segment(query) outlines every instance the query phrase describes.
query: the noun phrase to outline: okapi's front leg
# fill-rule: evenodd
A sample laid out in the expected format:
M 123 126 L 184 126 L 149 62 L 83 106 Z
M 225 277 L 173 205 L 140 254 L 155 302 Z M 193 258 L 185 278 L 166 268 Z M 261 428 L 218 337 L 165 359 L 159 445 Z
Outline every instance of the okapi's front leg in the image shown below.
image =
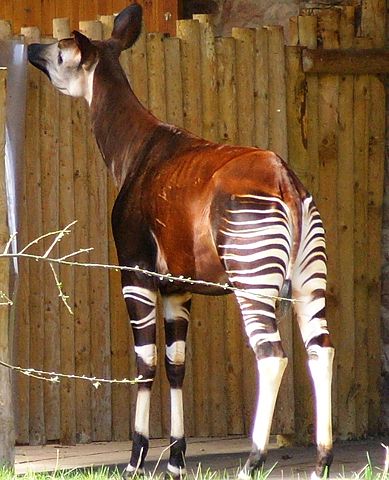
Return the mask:
M 138 376 L 142 376 L 142 382 L 138 387 L 131 460 L 126 469 L 126 476 L 130 477 L 136 473 L 144 473 L 144 463 L 147 453 L 149 445 L 149 419 L 151 388 L 155 376 L 157 360 L 156 339 L 156 302 L 157 296 L 156 291 L 146 287 L 133 285 L 123 285 L 123 293 L 126 303 L 129 315 L 133 333 Z
M 185 443 L 182 388 L 185 372 L 185 345 L 187 333 L 190 309 L 191 297 L 191 293 L 183 293 L 163 297 L 164 315 L 165 322 L 166 352 L 165 361 L 167 377 L 170 385 L 171 411 L 171 443 L 170 456 L 167 471 L 168 475 L 174 478 L 178 478 L 186 473 L 185 462 L 186 441 Z

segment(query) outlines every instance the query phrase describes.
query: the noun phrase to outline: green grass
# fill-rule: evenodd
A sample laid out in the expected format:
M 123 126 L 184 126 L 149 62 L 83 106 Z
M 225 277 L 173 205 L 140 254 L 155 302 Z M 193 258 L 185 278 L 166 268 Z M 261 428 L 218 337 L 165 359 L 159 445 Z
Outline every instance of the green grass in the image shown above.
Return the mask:
M 55 472 L 47 473 L 36 473 L 32 472 L 22 475 L 17 475 L 8 469 L 0 467 L 0 480 L 11 480 L 15 479 L 22 480 L 122 480 L 121 473 L 117 470 L 113 471 L 105 467 L 91 469 L 59 470 Z M 333 474 L 330 478 L 340 480 L 389 480 L 389 472 L 385 472 L 372 465 L 369 455 L 367 455 L 367 465 L 359 472 L 355 472 L 348 475 L 344 474 L 340 475 Z M 197 471 L 193 472 L 188 476 L 190 480 L 235 480 L 237 475 L 226 471 L 222 472 L 209 470 L 203 471 L 200 464 Z M 253 480 L 266 480 L 275 468 L 275 464 L 273 467 L 258 473 Z M 149 474 L 142 477 L 136 477 L 140 480 L 164 480 L 164 474 Z M 309 476 L 304 474 L 295 474 L 292 478 L 296 480 L 309 480 Z M 284 475 L 284 480 L 289 479 Z

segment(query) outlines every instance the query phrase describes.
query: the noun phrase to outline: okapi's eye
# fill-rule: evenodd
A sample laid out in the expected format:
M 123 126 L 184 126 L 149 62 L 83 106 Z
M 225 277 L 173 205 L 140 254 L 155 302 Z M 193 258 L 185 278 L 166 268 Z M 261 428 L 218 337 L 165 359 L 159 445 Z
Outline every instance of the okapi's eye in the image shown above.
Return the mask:
M 63 62 L 63 60 L 61 52 L 59 52 L 58 55 L 58 63 L 60 66 Z

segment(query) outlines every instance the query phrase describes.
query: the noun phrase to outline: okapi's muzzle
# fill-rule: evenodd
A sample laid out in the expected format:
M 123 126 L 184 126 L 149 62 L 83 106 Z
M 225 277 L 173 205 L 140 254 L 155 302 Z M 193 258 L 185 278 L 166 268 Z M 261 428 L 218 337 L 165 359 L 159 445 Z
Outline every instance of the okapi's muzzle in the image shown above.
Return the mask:
M 47 62 L 45 53 L 49 45 L 33 44 L 29 44 L 27 54 L 29 62 L 43 72 L 50 78 L 49 72 L 47 68 Z

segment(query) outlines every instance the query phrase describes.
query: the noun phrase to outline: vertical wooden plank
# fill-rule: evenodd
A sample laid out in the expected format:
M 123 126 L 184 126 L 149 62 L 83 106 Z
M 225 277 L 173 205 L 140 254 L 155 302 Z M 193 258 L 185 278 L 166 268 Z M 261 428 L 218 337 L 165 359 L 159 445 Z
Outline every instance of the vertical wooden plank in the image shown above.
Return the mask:
M 15 5 L 13 11 L 12 23 L 16 32 L 25 27 L 37 26 L 41 32 L 41 27 L 42 7 L 41 2 L 35 2 L 32 4 L 28 2 L 21 8 Z
M 336 344 L 339 326 L 339 302 L 340 282 L 339 264 L 341 259 L 338 244 L 338 231 L 337 227 L 338 217 L 338 205 L 335 186 L 338 178 L 338 100 L 339 80 L 337 76 L 322 75 L 319 79 L 319 185 L 318 204 L 323 220 L 326 231 L 327 244 L 328 266 L 327 301 L 326 315 L 330 330 Z M 324 48 L 339 48 L 339 20 L 340 12 L 336 10 L 321 11 L 318 20 L 319 33 Z M 335 363 L 333 382 L 333 392 L 337 392 L 337 359 Z M 333 403 L 333 417 L 337 420 L 337 403 Z
M 218 125 L 218 141 L 221 143 L 233 144 L 238 144 L 238 122 L 236 90 L 235 59 L 235 41 L 233 38 L 219 37 L 215 39 L 215 44 L 217 59 L 217 88 L 219 106 Z
M 202 135 L 202 113 L 201 82 L 201 63 L 200 40 L 200 25 L 198 21 L 194 20 L 179 20 L 177 23 L 177 37 L 181 39 L 181 64 L 183 92 L 184 125 L 186 129 L 198 135 Z
M 166 121 L 166 102 L 165 93 L 166 89 L 165 72 L 164 43 L 163 45 L 164 35 L 160 33 L 148 33 L 146 42 L 147 48 L 148 82 L 149 88 L 149 99 L 148 104 L 151 111 L 157 118 L 163 121 Z
M 89 198 L 89 217 L 87 227 L 89 231 L 89 241 L 93 249 L 90 255 L 91 262 L 108 264 L 107 229 L 107 170 L 98 152 L 97 146 L 91 130 L 89 111 L 84 109 L 86 128 Z M 92 375 L 101 378 L 111 378 L 111 370 L 109 306 L 108 270 L 91 269 L 89 276 L 90 300 L 90 314 L 93 320 L 90 324 L 90 341 L 91 353 L 90 362 Z M 109 441 L 111 437 L 111 387 L 108 383 L 92 390 L 91 404 L 92 412 L 92 435 L 93 441 Z M 98 21 L 85 21 L 79 23 L 80 31 L 93 40 L 101 40 L 103 32 L 102 24 Z
M 128 315 L 121 289 L 121 279 L 119 271 L 109 270 L 109 304 L 111 324 L 111 366 L 112 378 L 127 378 L 135 373 L 130 371 L 129 356 L 129 334 Z M 122 385 L 112 385 L 111 395 L 112 409 L 112 440 L 117 441 L 123 441 L 128 440 L 130 433 L 130 398 L 134 398 L 135 388 Z M 111 213 L 117 194 L 117 189 L 113 181 L 112 177 L 108 174 L 107 183 L 107 220 L 108 230 L 108 256 L 109 264 L 114 265 L 118 264 L 115 245 L 111 228 Z M 103 39 L 110 38 L 114 22 L 114 15 L 101 15 L 99 18 L 103 28 Z M 121 54 L 121 63 L 126 72 L 128 69 L 130 52 L 126 51 Z M 97 161 L 101 162 L 100 157 Z
M 78 27 L 78 17 L 75 21 L 74 14 L 73 4 L 72 0 L 55 0 L 55 18 L 69 18 L 70 31 Z M 55 36 L 54 33 L 53 31 L 53 36 Z
M 56 16 L 56 6 L 54 0 L 41 0 L 41 5 L 42 13 L 39 19 L 39 24 L 41 28 L 43 35 L 50 36 L 54 35 L 52 30 L 53 24 L 53 20 Z M 37 23 L 33 23 L 30 25 L 37 25 Z
M 232 28 L 232 36 L 235 40 L 236 62 L 236 83 L 237 105 L 238 133 L 239 145 L 253 145 L 255 124 L 254 118 L 254 69 L 253 65 L 254 59 L 255 31 L 250 29 L 238 28 Z M 257 375 L 255 358 L 251 348 L 248 344 L 247 336 L 244 334 L 242 340 L 242 361 L 245 366 L 243 370 L 244 410 L 245 431 L 251 431 L 252 422 L 257 392 L 257 380 Z
M 40 93 L 41 73 L 29 65 L 28 72 L 28 91 L 26 111 L 25 169 L 27 177 L 26 195 L 28 199 L 35 199 L 27 202 L 27 212 L 29 218 L 34 218 L 34 222 L 28 222 L 28 236 L 30 241 L 42 235 L 41 178 L 40 151 L 40 143 L 36 141 L 40 134 Z M 30 296 L 29 300 L 30 310 L 30 355 L 29 366 L 36 369 L 43 369 L 44 361 L 44 336 L 42 284 L 35 279 L 43 278 L 43 264 L 39 262 L 31 262 L 29 269 L 30 279 Z M 44 407 L 44 386 L 42 381 L 30 379 L 30 388 L 29 417 L 30 445 L 45 444 Z M 27 43 L 39 41 L 39 31 L 36 27 L 22 28 L 21 33 L 25 36 Z M 38 253 L 42 248 L 33 247 L 30 252 Z
M 13 18 L 13 14 L 14 2 L 11 0 L 6 0 L 0 3 L 0 18 L 1 18 L 9 22 L 14 19 Z M 17 30 L 15 25 L 13 25 L 13 26 L 17 32 L 20 31 L 20 25 L 18 29 Z
M 183 127 L 183 93 L 182 88 L 180 40 L 177 38 L 168 37 L 164 39 L 165 55 L 165 66 L 166 88 L 166 114 L 168 122 L 178 126 Z
M 287 156 L 288 152 L 286 114 L 286 94 L 285 71 L 285 53 L 283 27 L 278 26 L 266 27 L 268 32 L 268 46 L 269 104 L 269 148 L 274 151 L 286 161 L 288 160 Z
M 316 16 L 298 16 L 298 25 L 299 45 L 305 47 L 313 49 L 317 47 L 317 24 L 318 24 Z
M 59 226 L 58 207 L 58 201 L 59 179 L 58 175 L 59 165 L 58 147 L 59 123 L 58 112 L 59 108 L 58 93 L 46 77 L 42 77 L 40 87 L 40 108 L 41 112 L 39 126 L 40 132 L 39 141 L 40 145 L 41 169 L 42 215 L 42 229 L 44 233 L 57 231 Z M 44 371 L 60 371 L 60 348 L 59 337 L 60 333 L 59 304 L 58 290 L 49 265 L 43 264 L 43 274 L 47 281 L 42 285 L 44 302 L 43 306 L 44 344 Z M 59 385 L 49 382 L 44 382 L 44 402 L 46 441 L 57 440 L 60 432 L 59 403 L 60 390 Z M 44 252 L 51 244 L 54 237 L 48 237 L 43 243 Z M 58 256 L 59 250 L 57 244 L 52 250 L 53 256 Z M 45 38 L 44 43 L 53 43 L 53 39 Z
M 255 50 L 255 93 L 254 97 L 255 111 L 255 146 L 260 148 L 267 149 L 269 145 L 269 100 L 268 96 L 269 84 L 268 55 L 268 39 L 267 30 L 264 28 L 256 29 Z
M 143 24 L 141 33 L 137 41 L 130 50 L 131 60 L 129 68 L 130 74 L 130 83 L 136 96 L 147 109 L 148 107 L 148 86 L 147 63 L 146 31 L 144 24 Z
M 218 100 L 215 94 L 216 88 L 216 72 L 217 68 L 215 46 L 214 30 L 211 17 L 208 15 L 199 14 L 193 16 L 194 20 L 198 20 L 200 24 L 201 67 L 201 87 L 202 109 L 202 136 L 206 139 L 213 141 L 217 141 L 218 137 L 217 126 L 218 104 Z
M 75 217 L 78 221 L 74 237 L 76 249 L 86 246 L 90 246 L 89 227 L 90 214 L 89 209 L 89 170 L 87 144 L 87 136 L 88 132 L 85 124 L 86 106 L 83 99 L 73 99 L 71 116 L 72 122 L 72 150 L 74 166 L 74 209 Z M 89 269 L 82 269 L 74 270 L 74 345 L 75 369 L 77 374 L 91 376 L 91 340 L 90 335 L 91 327 Z M 73 443 L 75 434 L 78 443 L 89 443 L 92 439 L 91 384 L 87 382 L 76 382 L 75 386 L 76 402 L 76 432 L 72 432 L 69 441 Z M 69 348 L 73 347 L 70 342 Z M 64 344 L 63 350 L 66 348 Z
M 319 189 L 319 169 L 318 146 L 319 142 L 318 129 L 318 104 L 319 84 L 318 75 L 308 75 L 306 79 L 307 83 L 307 120 L 306 124 L 307 132 L 307 146 L 309 161 L 309 165 L 307 177 L 307 183 L 316 199 Z M 301 46 L 312 48 L 317 48 L 317 16 L 308 16 L 306 17 L 299 17 L 299 42 Z
M 0 371 L 0 422 L 1 426 L 0 433 L 0 464 L 8 467 L 12 467 L 14 462 L 14 444 L 15 440 L 12 395 L 11 371 L 1 366 Z M 7 68 L 0 68 L 0 252 L 3 252 L 9 239 L 7 198 L 6 193 L 5 162 L 5 136 L 7 80 Z M 10 264 L 8 259 L 1 260 L 0 277 L 0 290 L 6 297 L 0 297 L 0 358 L 6 362 L 11 362 L 11 346 L 12 344 L 10 324 L 10 307 L 7 303 L 6 298 L 9 298 Z
M 338 429 L 342 437 L 348 437 L 355 429 L 355 398 L 353 394 L 354 386 L 354 364 L 349 359 L 355 355 L 354 292 L 354 282 L 349 280 L 354 277 L 354 249 L 349 247 L 354 244 L 354 180 L 353 176 L 354 166 L 353 121 L 353 76 L 346 75 L 339 78 L 339 96 L 338 113 L 339 117 L 338 142 L 338 168 L 337 191 L 338 215 L 338 250 L 342 252 L 339 264 L 339 282 L 341 287 L 338 293 L 339 297 L 339 303 L 338 307 L 342 326 L 338 331 L 337 342 L 338 375 L 342 379 L 338 386 L 337 398 L 338 412 Z M 341 48 L 350 48 L 353 42 L 354 32 L 354 7 L 345 7 L 341 12 L 339 35 Z
M 89 175 L 89 227 L 90 243 L 93 247 L 90 257 L 90 261 L 108 264 L 108 249 L 107 240 L 108 236 L 107 215 L 107 169 L 100 155 L 92 133 L 89 118 L 88 111 L 86 120 L 87 128 L 87 140 Z M 90 312 L 92 320 L 91 325 L 91 372 L 93 376 L 104 378 L 111 378 L 110 320 L 109 303 L 109 279 L 107 270 L 92 269 L 90 273 Z M 92 411 L 93 441 L 111 441 L 111 387 L 108 383 L 97 388 L 92 390 Z
M 307 359 L 306 352 L 297 323 L 298 322 L 294 322 L 294 376 L 295 380 L 294 384 L 295 402 L 295 438 L 298 443 L 305 443 L 312 438 L 310 435 L 313 429 L 313 402 L 307 402 L 307 399 L 312 397 L 312 392 L 310 379 L 307 370 Z M 319 142 L 318 129 L 318 75 L 308 75 L 306 78 L 307 85 L 306 104 L 306 118 L 302 120 L 306 127 L 307 158 L 308 164 L 306 177 L 307 187 L 309 187 L 314 195 L 315 199 L 318 192 L 319 176 L 318 142 Z M 299 45 L 311 48 L 317 48 L 317 17 L 313 16 L 304 17 L 298 16 L 299 36 Z M 294 156 L 290 160 L 295 161 Z M 294 147 L 293 143 L 289 146 Z
M 73 174 L 72 126 L 72 113 L 71 98 L 64 95 L 59 95 L 58 118 L 59 126 L 57 134 L 58 142 L 59 168 L 59 224 L 62 228 L 75 220 Z M 76 411 L 75 384 L 73 380 L 63 379 L 60 385 L 60 433 L 59 437 L 64 444 L 74 444 L 76 440 Z M 61 369 L 64 373 L 71 374 L 75 373 L 75 347 L 74 343 L 75 329 L 74 325 L 75 319 L 62 302 L 59 307 L 60 317 L 60 352 Z M 74 312 L 75 287 L 74 282 L 74 269 L 64 266 L 60 266 L 60 277 L 65 293 L 68 297 L 68 304 Z M 70 23 L 68 18 L 55 18 L 53 22 L 53 35 L 58 39 L 70 37 Z M 75 234 L 73 233 L 63 238 L 59 246 L 59 254 L 63 256 L 76 250 L 75 239 Z
M 53 37 L 57 39 L 58 40 L 60 40 L 64 38 L 68 38 L 70 35 L 70 22 L 69 18 L 65 17 L 61 17 L 63 18 L 53 18 L 53 24 L 52 28 L 53 32 Z
M 164 35 L 160 33 L 151 33 L 146 36 L 148 78 L 149 94 L 148 104 L 151 111 L 156 117 L 163 121 L 166 121 L 166 102 L 165 93 L 166 89 L 165 72 Z M 166 404 L 169 397 L 164 370 L 164 363 L 165 347 L 163 325 L 163 315 L 161 306 L 159 305 L 157 316 L 157 336 L 158 366 L 152 392 L 152 401 L 150 413 L 150 430 L 153 436 L 161 438 L 164 434 L 164 429 L 168 428 L 167 409 L 162 406 Z
M 354 78 L 354 189 L 355 208 L 354 239 L 355 256 L 354 265 L 354 287 L 355 295 L 354 304 L 355 326 L 355 386 L 354 390 L 356 415 L 356 426 L 355 435 L 360 436 L 366 434 L 368 427 L 368 387 L 369 383 L 368 376 L 368 326 L 370 322 L 368 315 L 368 294 L 366 278 L 368 270 L 368 237 L 366 233 L 368 229 L 368 162 L 369 154 L 368 150 L 369 124 L 369 80 L 368 76 L 361 75 Z
M 6 20 L 0 20 L 0 39 L 2 40 L 6 40 L 10 38 L 11 38 L 12 32 L 12 27 L 10 22 Z
M 232 32 L 232 36 L 236 42 L 236 85 L 238 108 L 238 118 L 239 145 L 253 146 L 255 142 L 254 91 L 254 59 L 255 31 L 251 29 L 233 27 Z
M 211 417 L 209 397 L 210 363 L 207 359 L 210 347 L 209 342 L 210 331 L 209 320 L 209 299 L 194 295 L 192 303 L 190 328 L 192 336 L 192 346 L 193 356 L 192 360 L 193 366 L 193 384 L 194 400 L 195 434 L 197 436 L 209 436 L 211 432 Z
M 207 340 L 209 352 L 208 358 L 204 358 L 203 361 L 209 362 L 209 377 L 202 379 L 209 391 L 208 395 L 210 419 L 210 432 L 211 436 L 226 436 L 228 433 L 227 410 L 225 405 L 226 391 L 225 345 L 225 337 L 219 333 L 225 331 L 225 313 L 224 298 L 211 297 L 206 299 L 202 299 L 203 302 L 207 302 L 207 317 L 203 320 L 209 322 L 209 336 Z
M 226 375 L 226 388 L 227 392 L 226 396 L 227 408 L 227 412 L 228 434 L 232 435 L 237 434 L 249 433 L 244 424 L 244 408 L 242 390 L 243 392 L 243 371 L 245 367 L 242 360 L 242 336 L 244 336 L 242 321 L 235 296 L 231 295 L 225 300 L 225 316 L 226 342 L 225 349 Z
M 381 301 L 381 234 L 384 177 L 385 153 L 385 89 L 383 84 L 378 78 L 371 76 L 370 81 L 369 123 L 369 151 L 368 194 L 368 280 L 368 316 L 369 322 L 368 333 L 368 371 L 369 415 L 368 419 L 369 433 L 380 430 L 380 392 L 378 388 L 381 373 L 380 358 L 381 345 L 380 341 L 381 335 L 381 317 L 380 313 Z
M 307 146 L 308 141 L 307 134 L 307 83 L 305 75 L 302 69 L 301 58 L 301 48 L 294 46 L 287 46 L 286 51 L 287 92 L 287 112 L 289 159 L 289 163 L 304 184 L 308 187 L 309 161 Z
M 387 32 L 386 29 L 386 22 L 387 8 L 385 0 L 362 0 L 362 7 L 361 30 L 361 36 L 365 36 L 371 38 L 373 42 L 373 46 L 379 48 L 385 46 Z

